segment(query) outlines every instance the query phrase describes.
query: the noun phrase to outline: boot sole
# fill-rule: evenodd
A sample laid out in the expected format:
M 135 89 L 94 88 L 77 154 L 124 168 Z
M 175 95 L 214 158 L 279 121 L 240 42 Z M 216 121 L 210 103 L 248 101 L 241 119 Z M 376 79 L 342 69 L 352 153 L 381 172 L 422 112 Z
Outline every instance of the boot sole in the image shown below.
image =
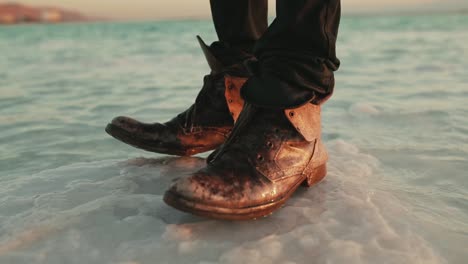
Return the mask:
M 146 151 L 164 154 L 182 156 L 189 156 L 208 151 L 215 149 L 217 147 L 207 148 L 202 148 L 178 149 L 171 147 L 156 146 L 151 142 L 143 141 L 135 137 L 130 133 L 119 127 L 112 124 L 108 124 L 105 129 L 105 130 L 109 135 L 118 140 L 132 146 Z
M 306 187 L 310 187 L 321 181 L 325 177 L 327 172 L 326 167 L 326 163 L 316 168 L 311 175 L 302 177 L 285 195 L 276 201 L 251 207 L 239 208 L 227 208 L 204 204 L 194 201 L 189 200 L 177 194 L 170 191 L 166 192 L 163 199 L 165 203 L 179 210 L 203 217 L 224 220 L 250 220 L 271 215 L 276 210 L 283 206 L 286 202 L 298 188 L 301 184 Z

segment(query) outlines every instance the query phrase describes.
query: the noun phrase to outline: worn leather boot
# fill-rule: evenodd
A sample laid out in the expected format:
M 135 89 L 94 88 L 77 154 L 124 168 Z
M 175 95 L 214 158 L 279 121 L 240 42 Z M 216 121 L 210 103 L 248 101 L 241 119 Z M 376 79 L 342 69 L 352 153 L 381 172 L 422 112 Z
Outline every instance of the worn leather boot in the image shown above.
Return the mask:
M 193 105 L 188 109 L 166 123 L 143 123 L 129 117 L 120 116 L 113 119 L 111 123 L 107 125 L 106 132 L 115 138 L 128 144 L 148 151 L 173 155 L 187 156 L 215 149 L 224 142 L 232 130 L 234 123 L 241 111 L 244 103 L 240 95 L 240 89 L 246 80 L 249 73 L 241 61 L 253 56 L 241 51 L 230 51 L 226 52 L 227 48 L 208 47 L 198 35 L 199 42 L 211 69 L 211 73 L 204 77 L 204 84 Z
M 321 140 L 320 106 L 309 103 L 294 109 L 272 109 L 260 108 L 246 103 L 244 108 L 228 140 L 217 150 L 208 157 L 207 166 L 190 176 L 176 181 L 165 194 L 164 200 L 167 204 L 183 211 L 211 218 L 234 220 L 252 219 L 268 215 L 284 204 L 300 185 L 311 186 L 324 178 L 326 174 L 327 153 Z

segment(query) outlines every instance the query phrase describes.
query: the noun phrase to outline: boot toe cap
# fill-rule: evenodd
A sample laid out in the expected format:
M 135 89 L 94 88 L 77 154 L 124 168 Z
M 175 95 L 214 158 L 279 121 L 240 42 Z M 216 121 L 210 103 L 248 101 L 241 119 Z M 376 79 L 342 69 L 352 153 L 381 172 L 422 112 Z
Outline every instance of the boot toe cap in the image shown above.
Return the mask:
M 202 202 L 208 204 L 220 202 L 224 201 L 225 198 L 223 194 L 226 191 L 223 184 L 219 184 L 219 182 L 214 175 L 209 175 L 197 173 L 191 176 L 180 179 L 172 185 L 168 192 L 174 194 L 183 199 L 191 201 L 197 201 Z
M 171 186 L 168 193 L 174 197 L 195 204 L 201 204 L 221 208 L 242 208 L 263 203 L 266 197 L 269 197 L 272 193 L 269 184 L 261 182 L 252 182 L 247 179 L 247 174 L 245 178 L 231 171 L 227 171 L 222 174 L 202 170 L 191 176 L 180 179 Z
M 141 123 L 136 120 L 129 117 L 123 116 L 118 116 L 111 121 L 110 125 L 114 126 L 127 131 L 130 132 L 135 132 L 138 127 L 138 125 Z

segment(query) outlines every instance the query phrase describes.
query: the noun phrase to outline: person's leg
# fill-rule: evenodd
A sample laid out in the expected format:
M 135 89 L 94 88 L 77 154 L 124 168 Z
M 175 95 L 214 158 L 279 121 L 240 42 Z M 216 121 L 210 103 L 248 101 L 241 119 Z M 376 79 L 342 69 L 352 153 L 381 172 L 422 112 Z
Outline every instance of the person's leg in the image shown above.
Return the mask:
M 211 69 L 211 73 L 205 77 L 203 86 L 193 105 L 185 111 L 166 123 L 157 123 L 147 124 L 128 117 L 117 117 L 106 127 L 106 131 L 115 138 L 133 146 L 154 152 L 177 155 L 191 155 L 214 149 L 223 143 L 228 136 L 242 108 L 243 102 L 240 96 L 240 89 L 249 74 L 242 61 L 253 57 L 252 50 L 255 42 L 267 28 L 267 0 L 211 0 L 213 19 L 220 40 L 208 46 L 199 38 L 200 44 Z
M 264 33 L 268 27 L 267 16 L 267 0 L 210 0 L 213 21 L 219 41 L 226 44 L 231 47 L 235 47 L 251 53 L 256 42 Z
M 335 45 L 340 14 L 340 0 L 277 0 L 278 17 L 257 44 L 255 51 L 259 62 L 251 66 L 254 76 L 250 77 L 242 89 L 245 101 L 245 105 L 228 140 L 209 157 L 207 166 L 189 177 L 179 180 L 165 193 L 164 201 L 173 207 L 196 214 L 209 217 L 234 220 L 255 218 L 267 215 L 282 206 L 301 184 L 311 186 L 325 177 L 328 156 L 321 139 L 320 103 L 330 96 L 334 85 L 333 72 L 340 65 L 335 55 Z
M 333 72 L 338 69 L 340 62 L 336 56 L 336 43 L 341 10 L 340 0 L 300 0 L 295 1 L 277 0 L 277 17 L 267 31 L 257 43 L 255 49 L 255 55 L 259 61 L 252 67 L 256 69 L 255 76 L 249 80 L 242 90 L 243 97 L 254 104 L 269 107 L 291 107 L 301 105 L 313 98 L 314 103 L 321 103 L 331 95 L 335 84 Z

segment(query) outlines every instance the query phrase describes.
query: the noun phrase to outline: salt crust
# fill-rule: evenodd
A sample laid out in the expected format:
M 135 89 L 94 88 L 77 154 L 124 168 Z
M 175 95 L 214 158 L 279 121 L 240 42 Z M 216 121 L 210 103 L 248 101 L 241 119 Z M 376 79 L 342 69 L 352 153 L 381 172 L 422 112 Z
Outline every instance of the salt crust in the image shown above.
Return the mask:
M 0 190 L 0 263 L 100 263 L 134 264 L 151 263 L 288 263 L 446 263 L 421 235 L 419 227 L 409 221 L 408 212 L 404 204 L 390 193 L 376 187 L 380 164 L 374 157 L 360 152 L 357 147 L 341 140 L 327 142 L 331 158 L 328 164 L 329 172 L 327 178 L 316 186 L 309 189 L 301 188 L 280 211 L 267 218 L 244 222 L 228 222 L 209 220 L 179 212 L 165 205 L 162 200 L 163 193 L 173 180 L 186 175 L 205 164 L 202 158 L 175 158 L 153 159 L 141 158 L 125 161 L 110 160 L 76 164 L 42 172 L 16 182 L 6 183 Z

